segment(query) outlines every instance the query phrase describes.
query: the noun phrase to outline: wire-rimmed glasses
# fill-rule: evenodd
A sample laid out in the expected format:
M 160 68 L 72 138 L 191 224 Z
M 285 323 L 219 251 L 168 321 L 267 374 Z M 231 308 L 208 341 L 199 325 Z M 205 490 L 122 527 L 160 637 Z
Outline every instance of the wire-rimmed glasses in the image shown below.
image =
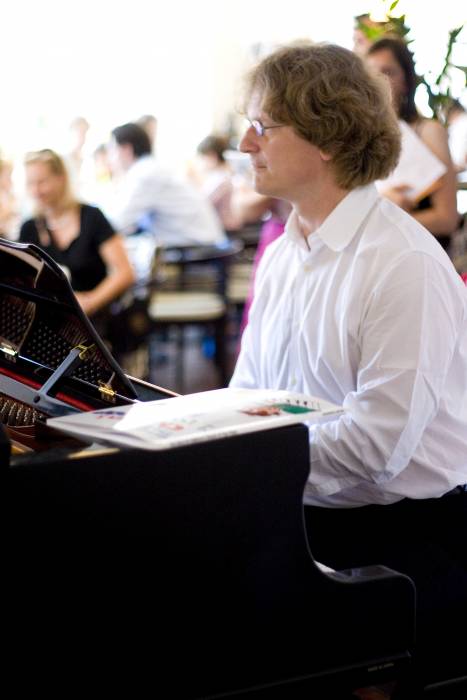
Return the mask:
M 247 118 L 246 121 L 248 122 L 249 126 L 253 128 L 258 136 L 264 136 L 266 130 L 271 129 L 278 128 L 284 126 L 280 124 L 267 126 L 263 125 L 261 121 L 257 119 L 251 120 Z

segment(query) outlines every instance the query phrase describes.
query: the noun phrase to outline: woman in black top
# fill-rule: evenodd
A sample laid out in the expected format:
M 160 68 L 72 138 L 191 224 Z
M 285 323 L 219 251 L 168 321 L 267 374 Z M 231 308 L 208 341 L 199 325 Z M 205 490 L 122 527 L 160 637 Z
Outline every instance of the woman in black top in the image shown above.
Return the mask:
M 78 202 L 71 193 L 68 176 L 63 160 L 53 151 L 46 149 L 28 154 L 25 161 L 27 188 L 36 205 L 36 216 L 22 224 L 19 241 L 35 243 L 48 253 L 68 274 L 77 298 L 84 311 L 91 316 L 105 307 L 124 292 L 134 282 L 134 274 L 122 241 L 100 210 L 95 207 Z

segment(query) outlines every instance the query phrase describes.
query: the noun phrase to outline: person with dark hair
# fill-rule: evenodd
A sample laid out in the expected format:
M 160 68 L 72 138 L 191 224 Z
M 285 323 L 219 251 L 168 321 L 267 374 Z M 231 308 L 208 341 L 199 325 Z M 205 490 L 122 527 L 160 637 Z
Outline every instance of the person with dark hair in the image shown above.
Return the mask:
M 255 189 L 262 195 L 284 199 L 293 206 L 283 235 L 267 247 L 257 273 L 254 299 L 231 387 L 284 389 L 321 397 L 344 407 L 343 415 L 326 423 L 310 425 L 310 471 L 304 494 L 306 524 L 313 533 L 313 556 L 340 570 L 373 563 L 384 564 L 409 575 L 417 586 L 417 632 L 416 662 L 422 684 L 428 676 L 465 670 L 465 651 L 450 640 L 452 620 L 463 629 L 467 623 L 467 493 L 463 487 L 467 480 L 467 301 L 464 286 L 447 255 L 423 226 L 391 201 L 379 195 L 373 183 L 392 172 L 400 152 L 400 131 L 384 79 L 368 70 L 358 55 L 335 45 L 319 44 L 283 48 L 264 59 L 247 77 L 245 107 L 248 125 L 238 148 L 251 157 Z
M 144 129 L 140 126 L 134 123 L 127 123 L 117 127 L 112 130 L 112 135 L 116 143 L 120 146 L 131 146 L 131 152 L 135 158 L 139 158 L 145 155 L 149 155 L 151 152 L 151 143 L 149 137 Z
M 201 155 L 210 155 L 215 156 L 217 163 L 225 163 L 226 160 L 224 155 L 229 146 L 228 140 L 224 137 L 213 134 L 210 134 L 200 142 L 197 148 L 197 153 Z
M 415 94 L 418 83 L 412 54 L 404 41 L 393 38 L 385 37 L 372 45 L 368 50 L 366 59 L 369 65 L 387 77 L 391 88 L 393 105 L 398 117 L 409 125 L 421 140 L 446 167 L 446 171 L 440 180 L 435 190 L 419 202 L 413 201 L 408 195 L 409 187 L 403 183 L 399 186 L 387 189 L 384 194 L 407 211 L 430 231 L 445 249 L 449 246 L 451 235 L 458 225 L 459 217 L 457 212 L 455 175 L 449 149 L 446 129 L 436 120 L 421 118 L 415 104 Z
M 217 216 L 208 201 L 189 184 L 178 180 L 159 166 L 156 160 L 151 154 L 151 144 L 148 136 L 142 127 L 133 122 L 114 128 L 109 149 L 109 161 L 114 172 L 121 173 L 113 205 L 109 209 L 109 216 L 119 230 L 126 234 L 130 234 L 143 230 L 152 233 L 156 243 L 171 245 L 186 245 L 214 243 L 223 240 L 224 234 Z

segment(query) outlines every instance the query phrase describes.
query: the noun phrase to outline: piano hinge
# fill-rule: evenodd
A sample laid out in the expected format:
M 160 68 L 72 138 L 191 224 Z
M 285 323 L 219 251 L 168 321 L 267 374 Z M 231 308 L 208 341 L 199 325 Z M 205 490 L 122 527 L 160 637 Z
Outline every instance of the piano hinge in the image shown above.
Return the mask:
M 9 359 L 17 357 L 18 353 L 18 349 L 9 343 L 3 340 L 1 341 L 0 342 L 0 351 L 4 353 Z
M 80 350 L 79 357 L 80 360 L 85 360 L 87 353 L 96 346 L 93 344 L 87 346 L 80 344 L 79 344 L 73 349 Z
M 101 380 L 99 380 L 98 384 L 98 388 L 102 399 L 109 402 L 115 402 L 116 392 L 110 385 L 106 383 Z

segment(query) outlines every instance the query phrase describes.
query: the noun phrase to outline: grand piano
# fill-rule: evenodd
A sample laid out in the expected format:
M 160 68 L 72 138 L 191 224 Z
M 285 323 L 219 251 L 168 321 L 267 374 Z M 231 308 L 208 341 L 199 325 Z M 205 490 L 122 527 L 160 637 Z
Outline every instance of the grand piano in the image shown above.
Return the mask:
M 70 440 L 46 427 L 47 416 L 136 401 L 166 398 L 172 393 L 125 376 L 77 304 L 64 274 L 36 246 L 0 242 L 0 250 L 0 453 L 7 513 L 4 576 L 7 652 L 4 667 L 17 695 L 27 692 L 66 696 L 80 692 L 131 693 L 131 697 L 190 698 L 250 697 L 255 698 L 347 697 L 352 689 L 384 681 L 400 681 L 408 673 L 414 637 L 414 586 L 408 577 L 378 565 L 336 572 L 325 570 L 313 560 L 313 533 L 305 533 L 302 496 L 309 468 L 307 429 L 299 425 L 159 452 L 108 448 Z

